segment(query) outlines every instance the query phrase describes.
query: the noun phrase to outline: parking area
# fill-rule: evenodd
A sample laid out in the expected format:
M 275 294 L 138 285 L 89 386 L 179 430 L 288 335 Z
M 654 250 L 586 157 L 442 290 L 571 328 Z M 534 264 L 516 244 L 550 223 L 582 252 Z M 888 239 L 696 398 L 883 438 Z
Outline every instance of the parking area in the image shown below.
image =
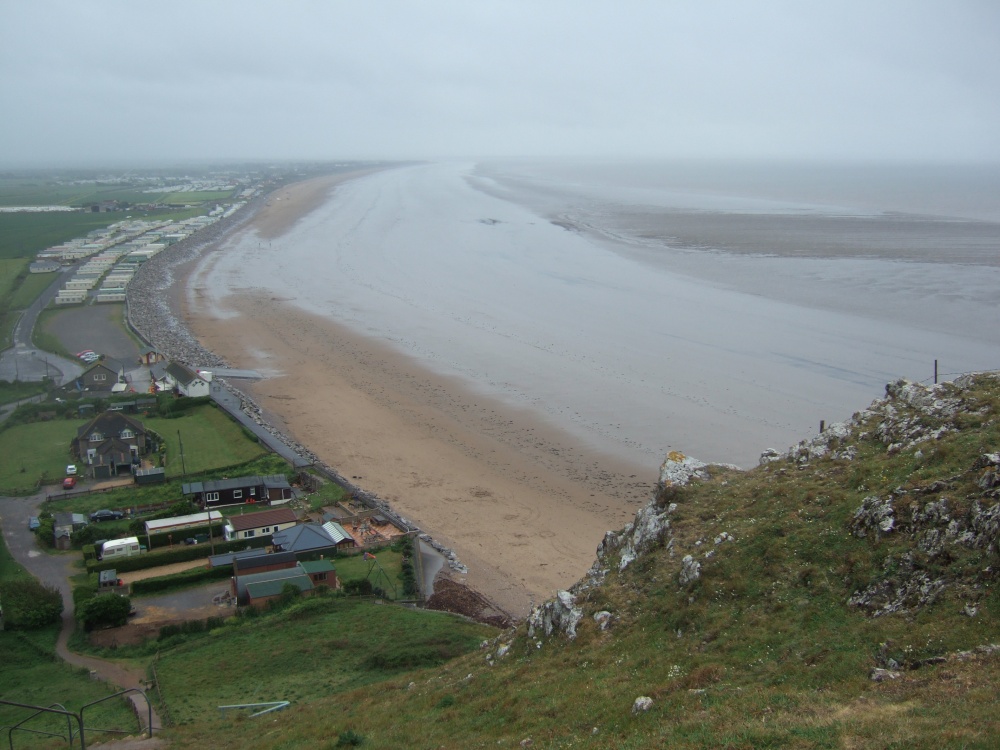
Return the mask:
M 126 331 L 123 323 L 124 309 L 123 304 L 92 304 L 63 309 L 48 318 L 45 325 L 45 331 L 57 338 L 69 352 L 74 353 L 89 349 L 132 366 L 138 361 L 139 347 Z

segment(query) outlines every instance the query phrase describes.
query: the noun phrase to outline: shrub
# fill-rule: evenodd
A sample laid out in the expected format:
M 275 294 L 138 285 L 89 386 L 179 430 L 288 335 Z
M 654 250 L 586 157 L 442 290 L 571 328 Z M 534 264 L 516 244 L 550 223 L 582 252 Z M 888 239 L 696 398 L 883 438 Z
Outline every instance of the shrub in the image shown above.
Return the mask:
M 59 621 L 63 610 L 62 594 L 56 588 L 45 586 L 34 579 L 6 580 L 0 586 L 0 601 L 2 601 L 5 621 L 5 626 L 15 630 L 34 630 Z
M 84 629 L 89 631 L 97 627 L 117 627 L 125 624 L 131 609 L 131 602 L 129 598 L 115 594 L 104 594 L 93 598 L 85 602 L 77 612 L 77 620 Z

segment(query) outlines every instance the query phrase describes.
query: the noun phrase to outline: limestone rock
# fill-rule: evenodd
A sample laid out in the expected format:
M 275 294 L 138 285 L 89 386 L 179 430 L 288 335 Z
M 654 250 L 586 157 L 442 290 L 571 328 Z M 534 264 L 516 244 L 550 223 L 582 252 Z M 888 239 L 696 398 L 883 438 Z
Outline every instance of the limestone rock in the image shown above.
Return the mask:
M 568 591 L 559 591 L 555 599 L 547 601 L 534 607 L 528 617 L 528 636 L 534 638 L 539 633 L 549 636 L 558 631 L 564 632 L 570 640 L 576 638 L 576 628 L 583 615 L 582 609 L 576 606 L 576 597 Z
M 652 698 L 645 696 L 640 696 L 635 699 L 631 710 L 633 715 L 636 715 L 647 712 L 652 708 L 653 704 Z
M 895 525 L 894 512 L 891 499 L 884 500 L 874 495 L 865 498 L 860 506 L 855 512 L 852 522 L 852 528 L 855 535 L 862 538 L 873 532 L 877 535 L 890 533 Z
M 690 555 L 686 555 L 682 560 L 681 570 L 679 574 L 679 582 L 681 586 L 686 586 L 700 578 L 700 572 L 701 564 Z
M 611 612 L 604 610 L 594 613 L 593 618 L 596 624 L 601 631 L 606 631 L 610 627 L 613 617 Z

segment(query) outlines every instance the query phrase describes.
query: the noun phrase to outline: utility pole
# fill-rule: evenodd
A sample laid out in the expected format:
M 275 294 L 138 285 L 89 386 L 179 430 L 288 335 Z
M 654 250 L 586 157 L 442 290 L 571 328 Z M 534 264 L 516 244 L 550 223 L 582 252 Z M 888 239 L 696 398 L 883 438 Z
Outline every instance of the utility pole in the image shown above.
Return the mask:
M 184 459 L 184 455 L 183 444 L 181 438 L 181 434 L 179 430 L 177 432 L 179 444 L 180 452 L 180 456 L 182 464 L 182 475 L 186 477 L 186 468 Z

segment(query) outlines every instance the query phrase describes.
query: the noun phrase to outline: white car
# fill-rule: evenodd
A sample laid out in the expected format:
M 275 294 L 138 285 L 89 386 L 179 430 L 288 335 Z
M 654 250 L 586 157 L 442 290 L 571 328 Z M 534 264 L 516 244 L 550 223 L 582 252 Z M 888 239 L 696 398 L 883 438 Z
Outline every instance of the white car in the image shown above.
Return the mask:
M 92 353 L 81 356 L 81 359 L 86 363 L 92 363 L 97 361 L 100 359 L 100 355 L 95 353 Z
M 66 466 L 66 472 L 67 476 L 75 476 L 77 473 L 77 469 L 76 465 L 71 464 Z

